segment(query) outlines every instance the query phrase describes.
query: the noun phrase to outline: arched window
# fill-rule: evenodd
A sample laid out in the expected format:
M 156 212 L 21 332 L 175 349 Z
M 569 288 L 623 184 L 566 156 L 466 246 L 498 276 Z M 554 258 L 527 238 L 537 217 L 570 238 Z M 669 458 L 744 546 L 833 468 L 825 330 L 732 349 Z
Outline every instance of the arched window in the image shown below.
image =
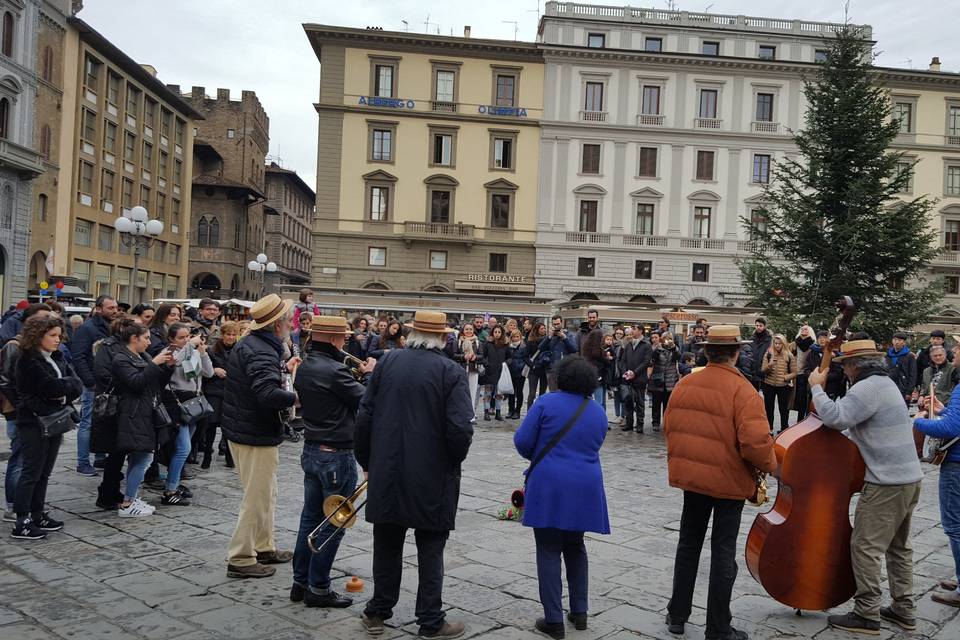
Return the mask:
M 43 51 L 42 64 L 42 80 L 49 82 L 53 82 L 53 51 L 50 46 L 46 46 Z
M 196 246 L 207 246 L 209 234 L 209 226 L 205 216 L 200 218 L 198 223 L 197 238 Z
M 220 226 L 218 220 L 214 216 L 209 223 L 208 238 L 207 246 L 215 247 L 219 247 L 219 232 Z
M 44 158 L 49 160 L 52 152 L 51 146 L 52 138 L 50 126 L 45 124 L 41 129 L 40 144 L 40 150 L 41 154 Z
M 10 103 L 7 98 L 0 98 L 0 138 L 7 139 L 9 134 L 9 121 Z
M 231 291 L 235 294 L 239 294 L 239 276 L 236 274 L 234 274 L 231 279 Z
M 3 14 L 2 23 L 2 45 L 0 45 L 0 50 L 2 54 L 8 57 L 12 57 L 13 53 L 14 21 L 13 14 L 8 11 Z
M 10 185 L 6 185 L 3 189 L 0 198 L 0 228 L 7 229 L 13 229 L 14 196 L 13 188 Z
M 38 200 L 38 206 L 37 215 L 39 222 L 47 222 L 47 216 L 48 196 L 45 194 L 40 194 Z

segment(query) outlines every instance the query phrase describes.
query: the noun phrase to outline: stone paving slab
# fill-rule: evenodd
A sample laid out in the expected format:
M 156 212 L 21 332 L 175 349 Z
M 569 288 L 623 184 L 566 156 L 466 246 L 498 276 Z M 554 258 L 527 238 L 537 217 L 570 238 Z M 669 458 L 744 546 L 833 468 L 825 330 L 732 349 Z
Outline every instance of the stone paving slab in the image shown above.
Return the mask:
M 191 507 L 159 507 L 154 517 L 123 520 L 92 505 L 98 480 L 74 474 L 75 435 L 65 439 L 47 496 L 52 513 L 66 522 L 65 529 L 40 542 L 14 541 L 0 530 L 0 639 L 242 640 L 256 637 L 274 640 L 361 640 L 366 637 L 358 618 L 372 590 L 372 526 L 360 521 L 346 536 L 334 567 L 334 587 L 343 592 L 344 579 L 356 574 L 368 583 L 351 608 L 336 610 L 311 609 L 288 601 L 292 567 L 282 565 L 271 579 L 239 581 L 225 577 L 226 546 L 236 520 L 241 492 L 236 472 L 223 467 L 221 457 L 208 472 L 191 466 L 197 476 L 188 482 L 196 496 Z M 662 623 L 670 591 L 682 496 L 667 484 L 663 434 L 625 434 L 614 428 L 602 452 L 612 535 L 587 535 L 590 564 L 590 619 L 588 631 L 567 630 L 570 640 L 673 639 Z M 517 523 L 496 521 L 496 513 L 519 483 L 525 464 L 512 450 L 513 423 L 480 423 L 464 469 L 457 527 L 446 546 L 445 608 L 450 619 L 468 623 L 467 638 L 483 640 L 534 640 L 533 620 L 541 615 L 532 532 Z M 929 600 L 938 580 L 951 574 L 953 561 L 939 521 L 936 469 L 929 467 L 912 527 L 919 628 L 912 634 L 885 626 L 880 639 L 960 640 L 960 611 Z M 801 617 L 768 597 L 741 564 L 746 536 L 757 510 L 747 507 L 737 550 L 741 565 L 732 603 L 735 625 L 759 640 L 785 639 L 848 640 L 853 636 L 827 628 L 825 612 L 804 612 Z M 303 502 L 298 443 L 282 445 L 276 528 L 278 544 L 292 549 Z M 382 640 L 415 638 L 416 547 L 411 536 L 405 547 L 401 598 Z M 700 577 L 685 638 L 703 637 L 710 544 L 702 553 Z M 159 495 L 148 490 L 143 497 L 156 505 Z M 0 451 L 8 447 L 0 428 Z

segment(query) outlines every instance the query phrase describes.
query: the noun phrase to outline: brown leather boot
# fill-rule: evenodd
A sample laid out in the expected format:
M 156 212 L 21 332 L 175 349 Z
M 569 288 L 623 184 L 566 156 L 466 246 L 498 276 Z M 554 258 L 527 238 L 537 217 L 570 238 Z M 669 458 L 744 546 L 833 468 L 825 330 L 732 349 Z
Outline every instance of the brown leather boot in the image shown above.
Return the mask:
M 951 592 L 942 593 L 934 593 L 931 597 L 932 600 L 941 604 L 960 608 L 960 594 L 956 590 Z

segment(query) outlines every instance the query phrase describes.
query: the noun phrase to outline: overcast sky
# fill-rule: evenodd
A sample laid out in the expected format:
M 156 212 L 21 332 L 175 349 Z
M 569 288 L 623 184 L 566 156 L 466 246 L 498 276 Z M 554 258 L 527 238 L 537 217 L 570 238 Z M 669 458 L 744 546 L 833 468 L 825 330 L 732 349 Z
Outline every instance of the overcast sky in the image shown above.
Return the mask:
M 532 41 L 536 38 L 538 0 L 269 0 L 86 0 L 79 16 L 137 61 L 155 66 L 162 81 L 180 85 L 187 92 L 192 85 L 205 86 L 208 94 L 215 95 L 217 88 L 229 88 L 238 100 L 241 89 L 255 90 L 270 118 L 270 153 L 280 158 L 284 166 L 298 171 L 308 184 L 315 184 L 317 115 L 312 106 L 318 96 L 320 67 L 301 26 L 303 22 L 355 27 L 378 26 L 386 30 L 424 31 L 428 16 L 430 33 L 462 35 L 463 25 L 471 25 L 473 37 L 513 39 L 515 21 L 518 39 Z M 852 22 L 872 24 L 881 66 L 925 68 L 933 55 L 941 58 L 944 70 L 960 71 L 960 50 L 956 45 L 956 12 L 944 8 L 958 0 L 850 0 Z M 681 10 L 827 21 L 843 20 L 843 0 L 720 0 L 676 1 Z M 628 3 L 633 6 L 667 8 L 666 0 Z M 149 36 L 153 31 L 163 34 L 160 42 Z M 596 2 L 624 7 L 625 2 Z

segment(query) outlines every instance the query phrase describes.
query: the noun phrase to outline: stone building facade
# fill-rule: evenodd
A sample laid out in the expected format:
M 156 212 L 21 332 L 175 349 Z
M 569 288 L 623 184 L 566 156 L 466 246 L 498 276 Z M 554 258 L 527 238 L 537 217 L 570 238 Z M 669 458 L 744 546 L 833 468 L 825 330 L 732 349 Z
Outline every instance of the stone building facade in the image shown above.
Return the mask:
M 247 264 L 258 254 L 267 250 L 265 231 L 265 159 L 269 145 L 269 119 L 254 91 L 242 91 L 240 100 L 232 100 L 230 89 L 217 89 L 216 97 L 207 96 L 204 87 L 196 86 L 182 97 L 205 118 L 197 126 L 194 150 L 193 199 L 194 212 L 191 229 L 189 276 L 189 296 L 194 297 L 210 296 L 216 298 L 240 297 L 247 299 L 258 297 L 261 289 L 260 277 L 247 269 Z M 271 275 L 266 275 L 265 285 L 271 285 Z
M 274 161 L 266 166 L 266 234 L 267 256 L 278 266 L 278 271 L 271 278 L 273 287 L 309 284 L 312 253 L 310 246 L 316 200 L 314 192 L 295 171 L 283 168 Z

